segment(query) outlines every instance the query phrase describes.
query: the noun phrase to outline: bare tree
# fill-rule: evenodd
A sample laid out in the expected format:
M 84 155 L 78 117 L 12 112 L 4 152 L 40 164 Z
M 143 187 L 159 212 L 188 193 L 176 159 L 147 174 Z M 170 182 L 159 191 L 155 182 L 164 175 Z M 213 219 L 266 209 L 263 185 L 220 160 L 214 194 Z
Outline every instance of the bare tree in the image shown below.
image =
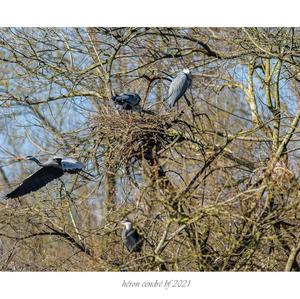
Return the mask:
M 0 180 L 4 192 L 15 186 L 37 166 L 20 161 L 19 156 L 32 154 L 45 158 L 50 155 L 59 154 L 73 156 L 86 163 L 88 171 L 96 175 L 94 180 L 87 180 L 79 176 L 68 176 L 18 200 L 0 201 L 0 263 L 2 271 L 62 271 L 66 270 L 87 271 L 266 271 L 299 270 L 299 220 L 298 164 L 300 104 L 299 83 L 300 60 L 300 33 L 298 28 L 2 28 L 0 34 L 0 88 L 1 137 Z M 179 71 L 188 66 L 192 74 L 192 86 L 179 101 L 179 109 L 168 109 L 165 104 L 169 84 Z M 138 254 L 128 252 L 122 242 L 120 221 L 128 215 L 145 240 L 142 252 Z M 117 111 L 111 99 L 113 95 L 128 91 L 140 94 L 142 109 L 154 111 L 154 115 L 135 112 Z

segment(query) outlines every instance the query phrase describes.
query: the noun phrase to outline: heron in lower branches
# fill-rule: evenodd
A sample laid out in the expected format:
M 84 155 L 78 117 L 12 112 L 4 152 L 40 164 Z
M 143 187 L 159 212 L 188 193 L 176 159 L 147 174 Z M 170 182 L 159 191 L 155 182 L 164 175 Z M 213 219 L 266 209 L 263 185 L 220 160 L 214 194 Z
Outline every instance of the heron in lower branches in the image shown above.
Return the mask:
M 122 238 L 125 245 L 129 252 L 137 252 L 137 253 L 141 252 L 143 243 L 143 238 L 133 226 L 132 222 L 127 218 L 126 218 L 120 223 L 125 226 L 122 232 Z

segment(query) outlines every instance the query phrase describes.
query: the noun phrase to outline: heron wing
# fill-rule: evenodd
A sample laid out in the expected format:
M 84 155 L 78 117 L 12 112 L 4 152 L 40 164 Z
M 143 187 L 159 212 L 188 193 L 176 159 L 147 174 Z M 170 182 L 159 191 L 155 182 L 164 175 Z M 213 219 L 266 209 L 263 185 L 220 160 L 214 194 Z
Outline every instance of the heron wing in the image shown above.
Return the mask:
M 141 235 L 140 235 L 136 229 L 135 228 L 132 234 L 133 239 L 134 238 L 136 242 L 134 246 L 133 250 L 137 252 L 141 251 L 143 243 L 143 239 Z
M 141 99 L 140 98 L 138 94 L 132 93 L 126 93 L 118 95 L 114 97 L 113 98 L 113 99 L 116 103 L 120 105 L 129 104 L 133 106 L 138 105 Z
M 44 186 L 53 180 L 58 178 L 62 176 L 63 174 L 63 170 L 59 168 L 52 166 L 47 166 L 40 169 L 30 176 L 25 179 L 16 189 L 6 195 L 6 198 L 16 198 L 37 190 Z
M 124 243 L 129 251 L 132 252 L 132 251 L 136 252 L 140 252 L 142 248 L 143 243 L 143 239 L 136 229 L 132 229 L 132 230 L 128 232 L 124 231 L 123 232 L 122 236 Z
M 112 98 L 114 102 L 115 100 L 116 104 L 123 105 L 128 97 L 129 96 L 127 96 L 123 94 L 119 95 L 117 95 Z
M 63 171 L 71 173 L 75 173 L 83 169 L 84 167 L 83 163 L 80 162 L 74 159 L 70 158 L 63 158 L 61 162 Z
M 128 103 L 132 105 L 133 106 L 139 105 L 139 104 L 141 100 L 140 96 L 139 98 L 139 95 L 135 94 L 132 94 L 128 99 Z
M 189 86 L 190 83 L 188 77 L 183 73 L 181 73 L 176 76 L 176 77 L 171 83 L 169 89 L 168 97 L 167 97 L 169 104 L 171 107 L 175 105 L 175 104 L 184 94 Z

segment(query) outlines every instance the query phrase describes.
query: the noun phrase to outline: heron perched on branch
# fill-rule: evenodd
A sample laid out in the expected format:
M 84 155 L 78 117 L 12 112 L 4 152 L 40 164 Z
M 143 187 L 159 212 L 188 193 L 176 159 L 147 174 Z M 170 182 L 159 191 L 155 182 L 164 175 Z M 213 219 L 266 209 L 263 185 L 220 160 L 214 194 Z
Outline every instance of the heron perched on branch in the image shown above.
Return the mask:
M 5 196 L 7 199 L 12 198 L 16 198 L 37 190 L 41 188 L 53 180 L 61 177 L 64 173 L 68 173 L 72 174 L 76 173 L 83 172 L 91 176 L 93 176 L 87 172 L 83 170 L 84 166 L 83 163 L 71 158 L 65 158 L 54 156 L 44 163 L 42 163 L 36 158 L 32 156 L 26 156 L 21 160 L 29 160 L 33 161 L 41 167 L 40 169 L 25 179 L 16 189 L 9 193 Z
M 113 96 L 112 100 L 113 100 L 118 110 L 136 111 L 137 112 L 141 113 L 141 112 L 153 115 L 155 113 L 151 111 L 142 109 L 140 105 L 141 98 L 140 97 L 137 93 L 133 93 L 130 92 L 126 93 L 121 93 L 123 94 Z
M 168 100 L 168 104 L 170 108 L 174 107 L 178 100 L 184 95 L 186 91 L 191 85 L 191 80 L 192 82 L 190 71 L 190 70 L 186 68 L 182 70 L 184 71 L 179 72 L 177 76 L 173 79 L 169 87 L 168 95 L 166 99 Z
M 131 222 L 128 218 L 126 218 L 120 223 L 125 226 L 122 232 L 122 237 L 123 241 L 129 252 L 139 252 L 142 250 L 143 240 L 142 236 L 141 236 L 135 228 L 133 228 L 133 224 Z

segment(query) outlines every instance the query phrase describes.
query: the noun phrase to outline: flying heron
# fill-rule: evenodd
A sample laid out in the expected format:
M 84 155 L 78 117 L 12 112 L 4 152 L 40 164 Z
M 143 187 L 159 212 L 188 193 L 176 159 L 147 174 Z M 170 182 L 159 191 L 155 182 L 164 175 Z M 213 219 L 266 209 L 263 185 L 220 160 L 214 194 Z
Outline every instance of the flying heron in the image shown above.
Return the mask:
M 142 250 L 143 240 L 142 236 L 141 236 L 135 228 L 133 228 L 133 224 L 131 222 L 128 218 L 126 218 L 120 223 L 125 226 L 122 232 L 122 238 L 125 245 L 130 253 L 132 252 L 136 252 L 138 253 Z
M 174 107 L 178 100 L 184 95 L 186 91 L 191 85 L 191 80 L 192 82 L 190 71 L 190 70 L 186 68 L 182 70 L 184 71 L 179 72 L 177 76 L 173 79 L 169 87 L 168 95 L 166 99 L 168 100 L 168 104 L 170 108 Z
M 64 158 L 56 156 L 52 157 L 47 161 L 45 163 L 41 163 L 38 159 L 32 156 L 27 156 L 21 159 L 24 160 L 29 160 L 33 161 L 41 167 L 40 169 L 25 179 L 16 189 L 9 193 L 5 196 L 7 199 L 20 197 L 31 192 L 36 191 L 44 186 L 53 180 L 61 177 L 64 173 L 68 173 L 72 174 L 80 172 L 83 172 L 92 176 L 92 175 L 87 172 L 83 170 L 84 166 L 83 163 L 71 158 Z

